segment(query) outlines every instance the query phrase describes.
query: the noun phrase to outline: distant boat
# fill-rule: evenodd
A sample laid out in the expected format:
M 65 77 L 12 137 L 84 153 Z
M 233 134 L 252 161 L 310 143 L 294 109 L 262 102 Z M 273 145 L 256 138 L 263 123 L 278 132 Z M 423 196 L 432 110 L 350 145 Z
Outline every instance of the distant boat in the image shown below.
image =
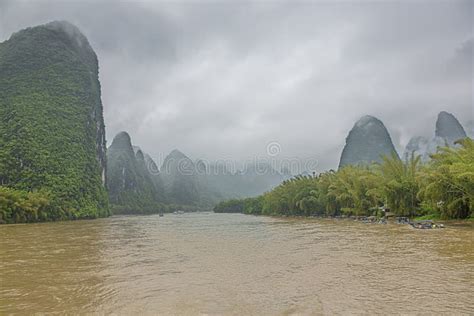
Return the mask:
M 159 217 L 163 217 L 165 215 L 163 213 L 159 213 Z

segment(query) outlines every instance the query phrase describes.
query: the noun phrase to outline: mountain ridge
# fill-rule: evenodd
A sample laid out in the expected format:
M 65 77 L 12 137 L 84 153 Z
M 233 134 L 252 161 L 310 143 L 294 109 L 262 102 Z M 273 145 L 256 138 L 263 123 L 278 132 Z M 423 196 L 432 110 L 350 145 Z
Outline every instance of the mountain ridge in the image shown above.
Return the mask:
M 346 142 L 341 155 L 339 166 L 341 168 L 347 165 L 366 165 L 375 162 L 381 162 L 383 155 L 390 155 L 395 154 L 398 158 L 398 154 L 392 142 L 390 134 L 381 120 L 373 116 L 366 115 L 357 120 L 346 138 Z
M 109 215 L 107 193 L 105 188 L 107 163 L 106 158 L 105 132 L 97 56 L 84 35 L 71 23 L 54 21 L 46 24 L 32 27 L 18 31 L 0 45 L 0 117 L 4 123 L 0 125 L 0 184 L 14 189 L 28 191 L 39 190 L 48 191 L 49 209 L 36 215 L 27 221 L 76 218 L 91 218 Z M 74 35 L 66 29 L 74 29 Z

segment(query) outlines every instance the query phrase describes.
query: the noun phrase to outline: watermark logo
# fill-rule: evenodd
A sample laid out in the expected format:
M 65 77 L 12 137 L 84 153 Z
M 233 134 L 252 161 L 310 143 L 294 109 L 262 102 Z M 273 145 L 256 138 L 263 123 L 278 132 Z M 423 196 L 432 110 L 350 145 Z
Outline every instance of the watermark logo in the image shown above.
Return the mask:
M 266 149 L 267 155 L 271 157 L 275 157 L 279 155 L 281 152 L 281 146 L 278 142 L 274 141 L 273 141 L 269 143 L 268 142 Z
M 194 161 L 187 157 L 167 157 L 161 156 L 155 161 L 151 160 L 147 161 L 147 167 L 150 174 L 155 175 L 161 174 L 168 175 L 178 174 L 188 176 L 192 175 L 205 176 L 239 176 L 244 175 L 255 176 L 276 175 L 286 178 L 302 174 L 305 175 L 312 175 L 317 169 L 319 161 L 315 158 L 308 158 L 304 159 L 295 157 L 281 157 L 282 147 L 280 143 L 276 141 L 272 141 L 266 144 L 266 155 L 260 157 L 256 156 L 242 161 L 238 161 L 231 159 L 225 159 L 221 158 L 210 161 L 205 159 L 201 159 Z M 157 167 L 157 164 L 162 166 L 161 169 Z

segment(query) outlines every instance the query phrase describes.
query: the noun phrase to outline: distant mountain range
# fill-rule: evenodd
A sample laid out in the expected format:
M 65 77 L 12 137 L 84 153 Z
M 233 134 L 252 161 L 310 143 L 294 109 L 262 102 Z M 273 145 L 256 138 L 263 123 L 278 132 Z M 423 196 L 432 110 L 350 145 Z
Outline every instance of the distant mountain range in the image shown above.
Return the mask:
M 341 156 L 339 168 L 349 165 L 367 165 L 376 162 L 381 162 L 383 156 L 398 155 L 393 144 L 389 133 L 383 123 L 378 119 L 372 116 L 364 116 L 356 122 L 346 139 L 346 143 Z M 436 152 L 438 147 L 449 146 L 455 146 L 455 141 L 467 137 L 465 130 L 453 114 L 443 111 L 439 113 L 435 126 L 434 137 L 430 139 L 420 136 L 416 136 L 410 139 L 405 148 L 402 158 L 406 160 L 410 158 L 413 153 L 416 156 L 421 156 L 422 163 L 430 160 L 430 155 Z M 472 120 L 470 123 L 471 136 L 472 134 Z
M 224 163 L 217 162 L 207 163 L 199 159 L 194 161 L 177 149 L 168 154 L 159 169 L 154 160 L 140 148 L 133 145 L 128 132 L 120 132 L 115 137 L 107 152 L 108 166 L 107 173 L 110 201 L 115 210 L 122 212 L 146 212 L 150 209 L 168 205 L 194 206 L 208 208 L 225 199 L 237 197 L 247 197 L 259 195 L 269 190 L 291 176 L 287 173 L 282 174 L 274 169 L 270 164 L 257 161 L 236 172 L 230 171 Z
M 129 134 L 121 131 L 114 139 L 108 150 L 108 170 L 107 174 L 111 205 L 128 210 L 153 208 L 156 203 L 161 204 L 183 205 L 209 208 L 220 201 L 228 199 L 256 196 L 268 191 L 293 175 L 286 171 L 281 172 L 274 169 L 269 163 L 256 161 L 241 170 L 233 171 L 223 162 L 205 162 L 201 159 L 193 160 L 177 149 L 168 154 L 159 168 L 154 160 L 140 148 L 132 145 Z M 349 165 L 368 165 L 375 162 L 381 162 L 383 156 L 399 156 L 393 144 L 389 133 L 382 121 L 375 117 L 367 115 L 359 119 L 348 134 L 340 159 L 339 168 Z M 435 153 L 439 146 L 455 146 L 454 141 L 466 137 L 466 132 L 454 115 L 443 111 L 439 113 L 435 126 L 435 135 L 431 140 L 418 136 L 411 139 L 405 149 L 401 159 L 409 159 L 412 154 L 420 155 L 423 162 L 428 162 L 430 154 Z M 311 176 L 309 172 L 302 175 Z
M 412 154 L 421 156 L 421 161 L 426 162 L 430 160 L 429 156 L 434 153 L 435 153 L 438 147 L 449 146 L 454 146 L 454 142 L 460 139 L 467 137 L 467 135 L 463 127 L 454 115 L 447 112 L 443 111 L 439 113 L 435 126 L 435 130 L 434 137 L 430 139 L 420 136 L 416 136 L 411 139 L 407 145 L 404 152 L 403 157 L 405 160 L 410 158 Z

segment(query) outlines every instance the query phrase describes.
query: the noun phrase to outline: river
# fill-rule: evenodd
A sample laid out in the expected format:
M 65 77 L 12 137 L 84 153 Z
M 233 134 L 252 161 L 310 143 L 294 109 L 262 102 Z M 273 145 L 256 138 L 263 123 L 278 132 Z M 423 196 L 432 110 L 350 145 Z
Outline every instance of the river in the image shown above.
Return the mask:
M 435 230 L 416 230 L 404 225 L 380 225 L 329 219 L 289 219 L 249 216 L 238 214 L 188 213 L 182 215 L 166 214 L 162 216 L 119 216 L 97 220 L 0 226 L 0 314 L 16 313 L 29 314 L 36 312 L 66 314 L 91 313 L 106 314 L 251 315 L 376 314 L 474 314 L 474 263 L 473 226 L 469 225 Z

